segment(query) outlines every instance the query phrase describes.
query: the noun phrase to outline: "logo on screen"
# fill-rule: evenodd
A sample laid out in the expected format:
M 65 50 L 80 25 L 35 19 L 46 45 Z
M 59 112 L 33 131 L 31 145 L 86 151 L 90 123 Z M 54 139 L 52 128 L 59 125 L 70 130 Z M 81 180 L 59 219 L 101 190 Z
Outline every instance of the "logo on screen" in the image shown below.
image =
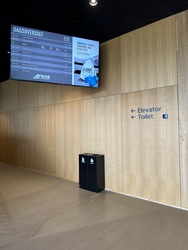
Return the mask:
M 50 80 L 50 75 L 48 75 L 38 74 L 34 76 L 33 79 L 38 80 Z

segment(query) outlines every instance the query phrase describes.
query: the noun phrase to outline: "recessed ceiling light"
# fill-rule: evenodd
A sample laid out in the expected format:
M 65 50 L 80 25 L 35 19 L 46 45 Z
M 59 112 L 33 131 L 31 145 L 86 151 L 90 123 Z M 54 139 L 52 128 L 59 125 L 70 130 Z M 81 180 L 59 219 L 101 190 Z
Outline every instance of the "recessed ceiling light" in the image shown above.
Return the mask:
M 96 0 L 90 0 L 89 3 L 91 6 L 96 6 L 98 3 L 98 1 Z

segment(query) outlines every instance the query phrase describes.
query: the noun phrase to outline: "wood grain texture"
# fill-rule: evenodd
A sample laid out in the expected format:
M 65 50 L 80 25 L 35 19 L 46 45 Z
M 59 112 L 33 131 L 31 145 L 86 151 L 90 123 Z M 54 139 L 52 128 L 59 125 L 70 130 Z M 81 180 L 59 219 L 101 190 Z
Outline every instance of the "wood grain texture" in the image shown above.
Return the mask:
M 35 111 L 35 133 L 39 134 L 40 141 L 38 138 L 34 137 L 38 141 L 33 144 L 38 146 L 36 151 L 34 151 L 37 155 L 36 159 L 38 160 L 40 164 L 37 164 L 36 169 L 49 174 L 54 175 L 55 175 L 55 162 L 56 164 L 55 158 L 56 154 L 55 145 L 55 134 L 56 136 L 55 125 L 56 117 L 55 106 L 49 106 L 41 107 Z
M 17 126 L 17 112 L 15 111 L 9 111 L 5 113 L 0 113 L 0 149 L 1 161 L 8 162 L 6 163 L 11 163 L 17 165 L 18 163 L 18 156 L 17 151 L 18 145 Z
M 54 90 L 54 104 L 60 104 L 65 102 L 76 101 L 83 100 L 84 98 L 84 87 L 80 87 L 60 85 L 55 85 L 53 86 Z
M 35 83 L 32 82 L 18 81 L 17 86 L 17 87 L 18 105 L 18 109 L 33 107 L 35 107 L 36 106 L 34 97 Z
M 3 83 L 3 111 L 13 110 L 17 109 L 18 102 L 17 93 L 17 81 L 7 81 Z
M 122 151 L 123 158 L 124 192 L 133 195 L 145 198 L 179 206 L 180 204 L 180 192 L 179 169 L 178 127 L 177 110 L 177 86 L 172 87 L 160 88 L 157 89 L 130 93 L 122 95 L 122 135 L 123 147 Z M 163 119 L 161 115 L 167 113 L 169 117 L 168 119 Z M 141 109 L 150 109 L 150 111 L 141 112 Z M 147 118 L 141 119 L 140 115 L 149 117 Z M 136 110 L 132 114 L 132 109 Z M 130 118 L 133 114 L 134 118 Z
M 3 100 L 4 96 L 3 85 L 5 84 L 1 83 L 0 86 L 0 112 L 4 110 L 3 107 Z
M 17 111 L 17 121 L 18 125 L 17 134 L 18 142 L 18 146 L 16 150 L 18 155 L 18 165 L 22 167 L 34 169 L 33 165 L 33 161 L 35 161 L 36 157 L 37 156 L 33 154 L 33 148 L 38 146 L 34 144 L 35 133 L 34 132 L 34 118 L 35 114 L 33 109 L 21 109 Z
M 56 147 L 56 175 L 62 178 L 73 181 L 79 182 L 79 177 L 78 168 L 79 170 L 78 155 L 82 153 L 83 147 L 83 136 L 84 126 L 83 119 L 84 115 L 83 102 L 79 101 L 75 102 L 66 103 L 56 106 L 56 118 L 55 127 L 56 135 L 55 133 Z
M 180 146 L 180 163 L 181 183 L 181 206 L 188 208 L 188 166 L 187 168 L 188 160 L 188 126 L 187 128 L 188 120 L 188 110 L 187 112 L 188 104 L 188 11 L 184 11 L 186 12 L 181 13 L 176 16 L 177 21 L 178 41 L 178 66 L 179 64 L 178 71 L 178 86 L 179 108 L 179 124 Z
M 73 86 L 60 85 L 52 84 L 41 83 L 31 82 L 19 82 L 18 87 L 18 102 L 19 108 L 34 107 L 38 107 L 57 104 L 67 102 L 84 99 L 83 98 L 84 90 L 83 88 L 77 88 Z
M 108 189 L 117 191 L 122 192 L 123 190 L 122 160 L 121 137 L 121 99 L 120 95 L 113 96 L 104 98 L 97 98 L 84 101 L 84 140 L 83 153 L 85 152 L 101 154 L 105 154 L 105 187 Z
M 176 32 L 175 15 L 152 24 L 131 32 L 121 36 L 121 92 L 123 93 L 160 87 L 175 85 L 177 84 L 177 76 L 176 53 Z

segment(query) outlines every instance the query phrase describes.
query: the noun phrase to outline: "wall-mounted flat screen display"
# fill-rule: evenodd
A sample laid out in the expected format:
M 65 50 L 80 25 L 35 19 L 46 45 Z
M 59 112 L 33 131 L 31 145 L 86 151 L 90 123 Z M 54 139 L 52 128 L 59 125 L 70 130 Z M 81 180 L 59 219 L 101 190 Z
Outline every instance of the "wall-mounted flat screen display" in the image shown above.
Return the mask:
M 99 41 L 92 40 L 71 36 L 55 33 L 15 25 L 11 25 L 10 68 L 10 79 L 17 80 L 34 81 L 47 83 L 64 84 L 78 86 L 98 88 L 99 86 Z

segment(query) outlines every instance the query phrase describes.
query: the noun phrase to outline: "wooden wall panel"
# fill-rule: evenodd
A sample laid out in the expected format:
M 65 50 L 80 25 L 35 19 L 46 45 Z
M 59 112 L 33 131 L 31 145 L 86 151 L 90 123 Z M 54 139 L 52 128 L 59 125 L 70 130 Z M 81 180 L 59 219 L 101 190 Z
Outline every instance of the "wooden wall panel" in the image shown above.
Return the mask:
M 121 90 L 120 88 L 121 76 L 121 65 L 120 58 L 121 60 L 120 38 L 118 37 L 107 42 L 100 44 L 100 57 L 99 78 L 99 88 L 97 89 L 90 89 L 86 88 L 84 89 L 85 95 L 85 99 L 112 95 L 117 94 L 119 94 Z
M 175 15 L 152 24 L 131 32 L 122 36 L 121 37 L 121 92 L 126 93 L 134 91 L 149 89 L 153 88 L 166 86 L 177 85 L 177 77 L 176 54 L 176 32 Z
M 54 88 L 54 103 L 56 104 L 60 104 L 66 102 L 74 101 L 78 101 L 84 99 L 84 87 L 69 86 L 61 85 L 55 85 Z
M 35 123 L 35 133 L 39 135 L 40 141 L 37 139 L 34 143 L 34 145 L 37 145 L 37 150 L 34 151 L 37 157 L 36 158 L 40 164 L 41 165 L 36 164 L 35 166 L 38 171 L 40 165 L 40 172 L 44 172 L 53 175 L 57 174 L 56 173 L 55 165 L 56 161 L 55 158 L 56 154 L 55 133 L 56 133 L 55 128 L 56 114 L 55 110 L 55 106 L 51 105 L 52 106 L 48 106 L 42 107 L 36 110 Z
M 4 111 L 13 110 L 17 109 L 17 101 L 18 103 L 17 94 L 17 81 L 5 81 L 3 84 L 3 109 Z
M 53 84 L 37 83 L 32 83 L 33 85 L 33 91 L 34 105 L 37 106 L 41 106 L 50 105 L 54 104 L 54 94 L 55 86 Z
M 45 118 L 46 112 L 46 107 L 38 107 L 33 110 L 34 111 L 33 118 L 33 123 L 31 127 L 30 131 L 32 130 L 34 131 L 33 144 L 33 155 L 32 168 L 40 172 L 45 172 L 46 166 L 43 164 L 45 160 L 44 161 L 45 155 L 48 153 L 45 153 L 46 149 L 45 142 L 44 144 L 45 138 L 44 140 L 45 136 L 44 134 L 45 128 L 43 128 L 44 122 L 45 120 L 46 122 L 46 116 Z
M 13 111 L 9 111 L 5 113 L 0 113 L 0 160 L 4 162 L 13 164 L 17 165 L 18 163 L 18 154 L 17 147 L 18 149 L 17 132 L 17 113 Z
M 84 127 L 83 120 L 84 116 L 83 107 L 83 101 L 78 101 L 76 102 L 71 102 L 62 104 L 56 106 L 56 119 L 55 123 L 56 139 L 56 175 L 62 178 L 73 181 L 78 182 L 79 180 L 79 166 L 78 157 L 79 153 L 82 153 L 83 147 L 83 131 Z
M 5 84 L 1 83 L 0 86 L 0 112 L 3 111 L 3 100 L 4 96 L 3 85 Z
M 180 206 L 180 193 L 179 170 L 179 158 L 178 135 L 177 102 L 177 86 L 172 87 L 160 88 L 157 89 L 130 93 L 122 95 L 122 125 L 123 157 L 124 193 L 174 205 Z M 168 119 L 162 119 L 163 114 L 168 114 Z
M 18 100 L 19 108 L 30 107 L 37 107 L 49 105 L 60 104 L 65 102 L 76 101 L 84 99 L 84 87 L 80 87 L 64 85 L 50 84 L 43 83 L 27 82 L 19 82 L 18 87 L 18 94 L 19 102 Z
M 17 118 L 18 124 L 17 135 L 18 145 L 17 149 L 18 153 L 18 165 L 22 167 L 33 169 L 33 164 L 34 158 L 33 151 L 34 143 L 33 145 L 34 135 L 34 110 L 32 109 L 21 109 L 17 111 Z
M 5 163 L 4 157 L 2 156 L 6 155 L 4 153 L 4 145 L 5 145 L 4 141 L 6 140 L 5 133 L 5 124 L 4 119 L 5 121 L 4 117 L 5 117 L 4 113 L 1 113 L 0 111 L 0 161 L 4 161 Z
M 178 40 L 178 85 L 179 107 L 179 124 L 180 144 L 180 161 L 181 183 L 181 206 L 188 208 L 188 125 L 187 127 L 188 121 L 188 11 L 184 11 L 186 12 L 181 13 L 176 16 L 177 20 Z
M 121 139 L 121 96 L 119 95 L 103 98 L 97 98 L 84 101 L 84 142 L 83 153 L 87 153 L 105 154 L 105 185 L 106 189 L 114 190 L 121 192 L 123 191 L 122 160 Z
M 7 153 L 6 151 L 7 158 L 7 162 L 13 164 L 18 164 L 18 150 L 17 152 L 18 144 L 17 131 L 18 127 L 17 112 L 15 111 L 9 111 L 7 114 L 8 119 L 6 120 L 8 121 L 7 126 L 7 139 L 9 140 L 6 140 L 7 148 Z
M 19 166 L 28 168 L 49 174 L 55 175 L 55 110 L 54 106 L 45 106 L 47 107 L 42 107 L 35 109 L 23 109 L 19 111 L 18 116 L 18 135 L 17 133 L 18 140 L 18 144 Z
M 35 107 L 34 94 L 35 87 L 35 83 L 31 82 L 18 81 L 17 85 L 18 99 L 17 103 L 18 105 L 18 109 L 26 108 Z

